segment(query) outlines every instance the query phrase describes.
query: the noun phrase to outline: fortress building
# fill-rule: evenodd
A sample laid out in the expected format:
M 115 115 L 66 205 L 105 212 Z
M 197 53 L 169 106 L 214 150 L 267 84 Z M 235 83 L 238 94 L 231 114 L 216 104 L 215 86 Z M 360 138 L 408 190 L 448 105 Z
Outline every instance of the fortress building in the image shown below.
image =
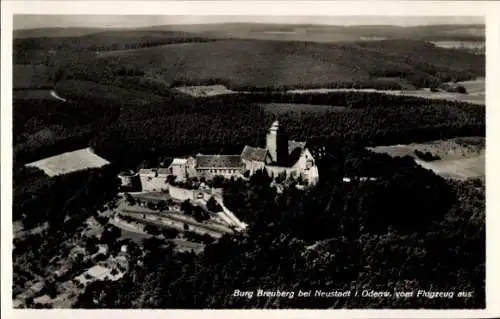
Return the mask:
M 275 177 L 281 174 L 294 177 L 300 177 L 310 185 L 317 184 L 319 177 L 318 170 L 314 158 L 304 142 L 289 140 L 287 135 L 281 127 L 278 121 L 274 121 L 271 126 L 266 136 L 266 147 L 245 146 L 240 155 L 223 155 L 219 154 L 213 155 L 201 154 L 185 159 L 175 158 L 168 168 L 157 170 L 139 170 L 144 190 L 157 190 L 162 189 L 168 175 L 174 175 L 179 180 L 183 180 L 189 177 L 203 177 L 209 180 L 215 176 L 222 176 L 227 178 L 240 177 L 247 173 L 251 175 L 257 171 L 265 169 L 269 175 Z M 153 184 L 159 184 L 150 187 L 148 186 L 154 179 L 162 179 Z

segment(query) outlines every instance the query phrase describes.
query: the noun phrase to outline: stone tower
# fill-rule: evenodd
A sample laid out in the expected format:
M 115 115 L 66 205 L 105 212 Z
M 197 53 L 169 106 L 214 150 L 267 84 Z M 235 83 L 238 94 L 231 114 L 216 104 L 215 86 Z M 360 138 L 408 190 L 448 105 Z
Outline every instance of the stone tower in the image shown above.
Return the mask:
M 280 165 L 285 165 L 286 161 L 288 157 L 288 139 L 285 132 L 280 128 L 278 121 L 274 121 L 272 124 L 266 137 L 266 147 L 274 163 Z

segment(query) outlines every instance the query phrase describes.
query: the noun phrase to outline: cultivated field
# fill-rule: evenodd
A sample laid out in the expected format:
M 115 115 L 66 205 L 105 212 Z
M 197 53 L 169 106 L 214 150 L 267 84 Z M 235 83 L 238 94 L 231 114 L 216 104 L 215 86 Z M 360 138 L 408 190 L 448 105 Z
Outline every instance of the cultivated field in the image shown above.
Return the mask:
M 205 86 L 191 86 L 177 87 L 174 89 L 182 93 L 187 94 L 194 97 L 213 96 L 229 94 L 237 93 L 234 91 L 229 89 L 223 85 L 207 85 Z
M 25 166 L 36 167 L 44 171 L 50 177 L 69 173 L 92 168 L 98 168 L 109 164 L 109 162 L 93 153 L 89 148 L 79 150 L 58 155 L 27 164 Z
M 485 138 L 481 137 L 468 137 L 464 138 L 458 138 L 447 140 L 440 140 L 423 143 L 416 143 L 401 145 L 380 146 L 369 148 L 371 150 L 378 153 L 385 153 L 393 157 L 400 156 L 409 156 L 414 157 L 416 162 L 423 167 L 432 170 L 437 174 L 446 177 L 459 179 L 481 177 L 485 177 Z M 416 159 L 415 150 L 422 152 L 427 152 L 440 157 L 440 160 L 427 162 L 417 158 Z

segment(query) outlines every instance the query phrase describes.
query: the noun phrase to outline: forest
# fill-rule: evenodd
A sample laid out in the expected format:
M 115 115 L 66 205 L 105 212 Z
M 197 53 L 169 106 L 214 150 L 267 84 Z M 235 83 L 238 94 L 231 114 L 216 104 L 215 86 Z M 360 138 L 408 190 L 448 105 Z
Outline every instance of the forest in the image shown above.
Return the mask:
M 198 153 L 239 154 L 244 145 L 263 145 L 268 126 L 277 119 L 292 139 L 307 141 L 317 159 L 320 175 L 319 185 L 304 191 L 296 188 L 292 180 L 281 194 L 270 186 L 273 177 L 261 172 L 247 180 L 223 180 L 225 205 L 250 226 L 247 232 L 213 241 L 188 233 L 190 240 L 207 243 L 203 253 L 177 252 L 158 238 L 148 238 L 139 245 L 129 242 L 129 271 L 120 281 L 95 281 L 82 290 L 74 307 L 85 308 L 481 308 L 485 306 L 485 188 L 483 180 L 448 181 L 417 165 L 411 157 L 395 158 L 366 151 L 365 146 L 418 142 L 462 136 L 485 136 L 485 106 L 463 103 L 375 93 L 348 92 L 293 94 L 284 91 L 292 88 L 346 87 L 390 89 L 436 87 L 443 83 L 484 76 L 484 56 L 439 48 L 422 41 L 398 40 L 340 43 L 215 39 L 185 33 L 158 31 L 105 32 L 75 37 L 14 39 L 14 63 L 26 65 L 16 70 L 28 80 L 35 72 L 54 72 L 39 79 L 36 87 L 57 90 L 68 102 L 51 99 L 13 99 L 14 166 L 13 171 L 13 221 L 21 225 L 25 235 L 14 239 L 13 262 L 14 294 L 21 292 L 33 278 L 47 278 L 50 296 L 57 279 L 50 264 L 55 259 L 66 260 L 72 244 L 86 240 L 82 236 L 83 222 L 92 215 L 106 229 L 100 241 L 108 243 L 111 250 L 119 250 L 119 231 L 97 215 L 118 195 L 118 172 L 144 161 L 155 166 L 161 157 L 189 156 Z M 406 298 L 233 298 L 234 289 L 333 290 L 372 290 L 407 291 L 420 289 L 473 293 L 470 297 L 448 299 Z M 51 178 L 38 169 L 23 167 L 26 162 L 89 146 L 112 164 L 102 169 L 84 171 Z M 174 91 L 175 86 L 224 83 L 229 89 L 250 91 L 226 96 L 194 98 Z M 303 107 L 276 115 L 271 102 L 328 106 L 312 112 Z M 85 268 L 78 260 L 70 266 L 72 276 Z M 97 241 L 91 237 L 85 243 L 90 252 Z M 36 81 L 22 81 L 25 90 Z M 356 180 L 357 176 L 373 177 L 368 181 Z M 352 177 L 351 183 L 344 183 L 341 177 Z M 416 154 L 430 160 L 426 154 Z
M 96 97 L 76 98 L 67 102 L 40 100 L 14 100 L 14 150 L 16 162 L 23 163 L 91 145 L 99 155 L 121 167 L 134 167 L 142 160 L 168 154 L 172 157 L 191 155 L 197 153 L 214 153 L 239 154 L 244 145 L 262 145 L 268 127 L 273 120 L 278 119 L 292 139 L 304 140 L 313 145 L 320 145 L 328 141 L 340 141 L 367 146 L 374 145 L 406 143 L 460 136 L 485 136 L 485 107 L 481 105 L 361 92 L 346 92 L 294 94 L 281 92 L 256 92 L 249 94 L 237 94 L 226 96 L 195 98 L 173 94 L 159 101 L 138 105 L 130 101 L 120 101 L 113 96 L 103 100 Z M 276 115 L 268 106 L 262 108 L 262 103 L 299 103 L 315 105 L 331 105 L 331 109 L 324 107 L 318 113 L 300 109 Z
M 203 254 L 175 253 L 169 248 L 149 242 L 144 243 L 142 254 L 132 256 L 132 261 L 142 257 L 143 263 L 132 263 L 132 270 L 118 282 L 98 281 L 90 284 L 79 297 L 75 306 L 86 308 L 271 308 L 484 308 L 485 243 L 484 222 L 484 186 L 481 181 L 454 182 L 445 180 L 418 166 L 408 158 L 395 159 L 346 146 L 335 145 L 334 149 L 327 147 L 327 155 L 320 162 L 320 185 L 305 192 L 289 187 L 281 195 L 268 185 L 272 179 L 264 173 L 255 175 L 247 182 L 241 180 L 228 182 L 227 205 L 241 218 L 250 223 L 248 233 L 230 237 L 226 236 L 206 247 Z M 396 291 L 426 289 L 471 293 L 471 297 L 447 299 L 439 298 L 244 298 L 232 296 L 234 289 L 248 290 L 265 289 L 296 290 L 300 289 L 343 290 L 367 289 Z M 341 183 L 342 173 L 358 175 L 362 173 L 378 177 L 376 182 Z
M 240 152 L 244 144 L 259 145 L 275 115 L 259 105 L 266 102 L 295 102 L 332 105 L 332 110 L 321 112 L 290 112 L 278 118 L 292 138 L 308 140 L 315 155 L 320 148 L 320 185 L 305 192 L 289 186 L 282 195 L 269 186 L 272 177 L 262 174 L 255 175 L 247 182 L 230 180 L 226 185 L 225 203 L 240 218 L 251 225 L 247 234 L 223 238 L 207 245 L 204 254 L 177 253 L 169 246 L 150 240 L 137 247 L 129 262 L 133 267 L 129 274 L 117 282 L 97 281 L 88 286 L 77 299 L 76 307 L 143 308 L 338 308 L 374 307 L 480 308 L 484 306 L 484 210 L 484 186 L 481 181 L 455 182 L 447 181 L 418 166 L 409 158 L 393 158 L 363 150 L 365 145 L 380 143 L 401 143 L 455 136 L 484 135 L 485 121 L 484 106 L 372 94 L 336 93 L 325 95 L 290 95 L 258 92 L 252 95 L 194 99 L 174 96 L 164 102 L 138 106 L 100 103 L 93 106 L 102 117 L 90 119 L 85 116 L 84 104 L 74 103 L 58 105 L 26 106 L 14 119 L 14 134 L 21 142 L 27 133 L 25 123 L 32 121 L 31 132 L 39 130 L 46 123 L 74 129 L 66 137 L 85 128 L 93 134 L 90 141 L 96 152 L 114 164 L 103 171 L 86 171 L 51 179 L 35 169 L 24 168 L 19 160 L 14 167 L 14 196 L 13 217 L 29 229 L 48 222 L 48 229 L 16 242 L 16 247 L 25 247 L 34 241 L 46 243 L 38 251 L 17 249 L 14 256 L 15 282 L 20 285 L 34 275 L 45 276 L 44 268 L 53 256 L 60 255 L 61 238 L 78 238 L 80 223 L 114 197 L 117 191 L 116 174 L 125 167 L 135 167 L 138 162 L 166 155 L 177 156 L 199 152 Z M 233 289 L 375 289 L 406 290 L 430 288 L 434 289 L 473 292 L 473 297 L 448 299 L 328 299 L 233 298 Z M 375 181 L 342 183 L 341 176 L 375 176 Z M 77 120 L 61 115 L 67 110 L 81 116 Z
M 92 145 L 98 154 L 112 161 L 120 161 L 124 158 L 155 157 L 165 153 L 174 156 L 184 156 L 199 153 L 214 153 L 239 154 L 244 145 L 262 145 L 268 127 L 273 120 L 278 119 L 292 139 L 304 140 L 313 145 L 320 145 L 328 141 L 342 141 L 362 145 L 397 144 L 461 136 L 484 136 L 485 122 L 485 107 L 461 103 L 454 103 L 442 101 L 430 101 L 418 98 L 392 96 L 370 93 L 354 93 L 337 92 L 329 94 L 292 94 L 258 93 L 243 96 L 235 95 L 224 97 L 192 99 L 188 103 L 172 101 L 168 103 L 158 103 L 122 111 L 119 119 L 104 130 L 92 141 Z M 322 112 L 289 112 L 276 117 L 272 112 L 268 112 L 258 104 L 264 102 L 284 102 L 318 104 L 347 107 L 341 111 L 333 107 Z

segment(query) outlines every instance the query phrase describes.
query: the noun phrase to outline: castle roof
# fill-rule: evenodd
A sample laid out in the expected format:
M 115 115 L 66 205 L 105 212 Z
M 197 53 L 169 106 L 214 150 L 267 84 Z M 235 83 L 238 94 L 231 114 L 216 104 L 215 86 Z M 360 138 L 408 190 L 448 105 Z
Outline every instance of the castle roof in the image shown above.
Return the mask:
M 300 142 L 292 140 L 288 140 L 288 158 L 285 164 L 287 166 L 292 166 L 298 161 L 304 150 L 306 145 L 306 142 Z
M 196 157 L 196 168 L 203 169 L 221 168 L 240 169 L 245 167 L 240 155 L 206 155 L 198 154 Z
M 249 145 L 245 146 L 241 154 L 241 158 L 244 160 L 258 161 L 262 162 L 265 161 L 267 150 L 263 148 L 248 146 Z
M 306 142 L 300 142 L 292 140 L 289 140 L 288 143 L 288 152 L 290 155 L 295 151 L 298 149 L 302 152 L 302 151 L 305 147 L 306 146 Z
M 295 164 L 299 158 L 306 146 L 306 142 L 301 142 L 292 140 L 288 140 L 288 158 L 285 164 L 291 166 Z M 244 148 L 241 154 L 241 160 L 251 160 L 255 161 L 264 162 L 267 154 L 267 149 L 263 148 L 248 146 L 247 144 Z
M 169 165 L 186 165 L 187 161 L 187 159 L 183 158 L 174 158 L 171 164 Z

